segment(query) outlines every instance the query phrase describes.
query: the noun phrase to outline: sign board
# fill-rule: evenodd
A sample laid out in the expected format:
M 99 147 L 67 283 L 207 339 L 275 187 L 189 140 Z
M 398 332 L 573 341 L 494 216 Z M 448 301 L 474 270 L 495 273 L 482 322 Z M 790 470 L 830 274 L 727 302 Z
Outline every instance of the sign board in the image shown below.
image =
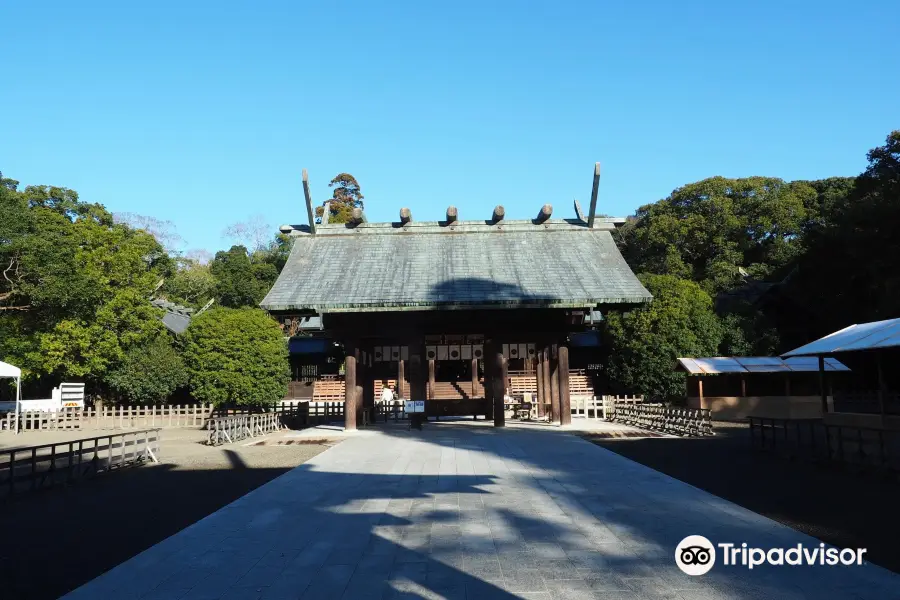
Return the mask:
M 405 400 L 404 411 L 407 413 L 425 413 L 425 401 L 419 400 Z

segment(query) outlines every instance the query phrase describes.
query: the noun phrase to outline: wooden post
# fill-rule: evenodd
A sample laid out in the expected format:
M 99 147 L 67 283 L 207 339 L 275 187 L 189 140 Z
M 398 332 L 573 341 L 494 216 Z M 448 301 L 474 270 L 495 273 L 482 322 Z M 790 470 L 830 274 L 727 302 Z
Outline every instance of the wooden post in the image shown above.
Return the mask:
M 550 385 L 550 353 L 549 346 L 544 346 L 541 350 L 542 387 L 543 393 L 543 401 L 546 411 L 546 404 L 552 404 Z M 551 423 L 552 419 L 552 405 L 551 408 Z
M 427 388 L 428 400 L 433 400 L 435 392 L 435 359 L 428 359 L 428 386 Z
M 551 420 L 553 424 L 561 424 L 561 410 L 559 390 L 559 383 L 558 360 L 557 354 L 558 350 L 556 344 L 549 346 L 550 358 L 550 390 L 551 412 Z
M 820 387 L 821 405 L 823 418 L 828 413 L 827 392 L 825 377 L 825 369 L 824 356 L 820 355 L 818 358 L 819 382 Z
M 502 349 L 499 344 L 492 343 L 490 347 L 491 350 L 487 357 L 492 362 L 491 375 L 491 382 L 493 401 L 493 419 L 495 427 L 501 427 L 505 426 L 505 412 L 504 397 L 505 383 L 504 374 L 506 370 L 504 363 L 505 359 L 502 353 Z
M 502 364 L 502 379 L 504 390 L 504 395 L 510 392 L 510 381 L 508 373 L 508 358 L 504 356 Z
M 743 374 L 740 375 L 741 381 L 741 394 L 742 398 L 747 396 L 746 383 L 746 376 Z
M 700 408 L 706 408 L 704 403 L 703 380 L 702 376 L 698 376 L 698 389 L 700 404 Z
M 398 373 L 397 390 L 397 394 L 398 398 L 405 398 L 405 388 L 404 390 L 405 382 L 405 361 L 401 359 L 398 362 Z
M 484 364 L 484 396 L 487 406 L 487 418 L 494 419 L 494 392 L 492 383 L 493 375 L 492 345 L 486 340 L 483 347 L 484 351 L 483 366 Z
M 571 425 L 571 405 L 569 385 L 569 349 L 565 344 L 560 344 L 558 351 L 559 392 L 560 396 L 561 425 Z
M 426 377 L 423 371 L 422 358 L 422 354 L 423 349 L 417 346 L 414 348 L 411 344 L 410 348 L 408 368 L 409 368 L 409 397 L 406 399 L 417 400 L 425 400 L 427 393 Z
M 544 404 L 543 379 L 543 371 L 542 352 L 537 350 L 535 360 L 536 390 L 537 414 L 538 418 L 543 418 L 544 414 Z
M 356 399 L 357 359 L 353 349 L 349 349 L 345 358 L 345 404 L 344 408 L 345 426 L 345 430 L 349 431 L 356 430 L 357 426 L 356 417 Z
M 478 360 L 474 358 L 471 361 L 471 370 L 472 392 L 472 398 L 478 397 L 478 386 L 479 382 L 478 373 Z

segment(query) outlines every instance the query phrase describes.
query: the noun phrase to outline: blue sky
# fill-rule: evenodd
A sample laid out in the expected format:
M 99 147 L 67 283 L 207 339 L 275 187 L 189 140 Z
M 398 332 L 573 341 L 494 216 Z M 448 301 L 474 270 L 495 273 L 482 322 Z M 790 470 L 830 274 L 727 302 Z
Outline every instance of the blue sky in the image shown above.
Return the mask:
M 571 198 L 589 199 L 593 162 L 602 162 L 600 210 L 620 217 L 684 184 L 710 176 L 777 176 L 790 180 L 857 174 L 866 166 L 865 153 L 899 125 L 900 55 L 893 43 L 900 20 L 900 2 L 863 2 L 508 2 L 166 2 L 17 2 L 4 5 L 0 60 L 6 89 L 0 96 L 0 171 L 27 184 L 51 184 L 75 188 L 84 200 L 101 202 L 115 212 L 127 211 L 175 221 L 187 248 L 221 249 L 225 226 L 258 214 L 273 226 L 306 221 L 299 173 L 307 167 L 316 202 L 331 196 L 327 183 L 339 171 L 354 173 L 362 185 L 370 221 L 395 220 L 401 206 L 410 206 L 415 219 L 438 219 L 450 203 L 458 206 L 461 219 L 486 218 L 495 204 L 504 204 L 510 218 L 532 217 L 543 203 L 553 203 L 556 216 L 572 216 Z

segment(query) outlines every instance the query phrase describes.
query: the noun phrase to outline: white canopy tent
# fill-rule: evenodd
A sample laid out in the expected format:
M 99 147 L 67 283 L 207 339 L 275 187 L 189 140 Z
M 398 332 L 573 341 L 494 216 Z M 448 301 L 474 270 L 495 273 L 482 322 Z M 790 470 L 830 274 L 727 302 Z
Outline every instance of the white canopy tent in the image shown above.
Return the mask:
M 21 400 L 21 369 L 7 363 L 0 361 L 0 378 L 11 378 L 16 380 L 16 433 L 18 433 L 19 421 L 18 417 L 19 413 L 19 408 Z

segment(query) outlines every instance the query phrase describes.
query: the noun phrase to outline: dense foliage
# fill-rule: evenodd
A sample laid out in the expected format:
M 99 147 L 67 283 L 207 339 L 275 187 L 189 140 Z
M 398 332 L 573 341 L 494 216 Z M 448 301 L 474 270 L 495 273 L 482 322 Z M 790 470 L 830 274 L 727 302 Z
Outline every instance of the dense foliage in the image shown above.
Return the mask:
M 108 380 L 112 389 L 122 397 L 130 401 L 144 404 L 163 403 L 177 390 L 188 383 L 188 373 L 181 357 L 174 347 L 172 341 L 163 336 L 159 336 L 145 345 L 132 347 L 125 355 L 119 365 L 109 373 Z
M 655 299 L 645 307 L 625 313 L 612 313 L 608 316 L 606 329 L 607 367 L 610 378 L 619 385 L 642 394 L 668 400 L 683 396 L 684 389 L 684 377 L 674 371 L 674 357 L 687 356 L 707 356 L 715 354 L 722 338 L 722 327 L 713 310 L 712 299 L 698 284 L 672 275 L 644 275 L 639 278 Z
M 30 186 L 21 191 L 17 181 L 0 177 L 0 359 L 23 367 L 25 395 L 47 395 L 49 388 L 65 380 L 87 382 L 89 394 L 102 398 L 115 396 L 129 402 L 153 402 L 163 400 L 185 381 L 179 374 L 179 344 L 160 322 L 164 313 L 149 302 L 154 296 L 197 309 L 211 300 L 233 307 L 256 307 L 276 278 L 290 250 L 290 240 L 281 235 L 249 252 L 241 245 L 221 253 L 209 264 L 168 252 L 156 236 L 169 243 L 175 236 L 165 222 L 133 215 L 112 215 L 103 206 L 83 202 L 73 190 L 48 186 Z
M 622 351 L 622 357 L 611 351 L 608 363 L 610 374 L 643 393 L 668 398 L 679 388 L 678 376 L 662 377 L 662 364 L 673 366 L 678 355 L 769 355 L 782 352 L 850 324 L 900 316 L 900 132 L 892 132 L 885 145 L 868 152 L 869 167 L 857 178 L 836 177 L 823 180 L 786 182 L 778 178 L 756 177 L 733 179 L 714 177 L 676 189 L 667 198 L 640 208 L 616 234 L 617 242 L 631 268 L 649 283 L 656 298 L 651 305 L 627 315 L 611 315 L 606 333 L 611 347 Z M 671 326 L 662 327 L 660 314 L 673 311 L 672 296 L 679 293 L 681 308 L 689 297 L 705 305 L 696 293 L 689 294 L 678 280 L 695 284 L 713 298 L 716 345 L 708 345 L 715 338 L 704 336 L 704 344 L 689 351 L 697 339 L 678 325 L 689 321 L 673 312 Z M 670 276 L 666 281 L 645 277 L 649 274 Z
M 184 358 L 189 372 L 189 383 L 192 394 L 199 401 L 233 405 L 265 405 L 283 399 L 290 376 L 287 345 L 282 331 L 276 322 L 260 310 L 248 308 L 239 309 L 217 308 L 201 314 L 193 320 L 185 336 Z

